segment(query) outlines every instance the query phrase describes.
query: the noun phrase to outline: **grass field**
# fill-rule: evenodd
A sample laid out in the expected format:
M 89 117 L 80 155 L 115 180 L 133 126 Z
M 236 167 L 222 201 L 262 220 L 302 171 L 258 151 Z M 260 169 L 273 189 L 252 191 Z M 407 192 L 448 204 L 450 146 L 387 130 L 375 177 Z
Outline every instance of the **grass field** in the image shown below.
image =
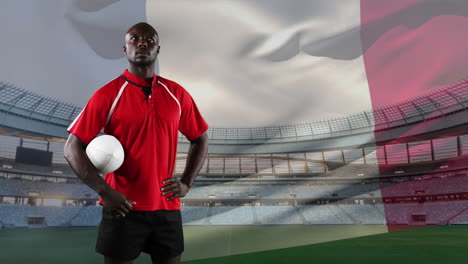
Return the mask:
M 439 263 L 468 263 L 468 226 L 449 226 L 427 227 L 390 233 L 386 233 L 384 226 L 344 225 L 317 225 L 313 226 L 289 225 L 287 226 L 188 226 L 184 227 L 186 251 L 183 256 L 183 263 L 192 264 L 234 264 L 267 263 L 271 264 L 302 263 L 411 263 L 422 262 L 426 264 Z M 97 228 L 49 228 L 47 229 L 18 229 L 0 230 L 0 264 L 45 263 L 102 263 L 102 256 L 94 252 Z M 136 264 L 151 263 L 148 255 L 142 254 L 135 262 Z

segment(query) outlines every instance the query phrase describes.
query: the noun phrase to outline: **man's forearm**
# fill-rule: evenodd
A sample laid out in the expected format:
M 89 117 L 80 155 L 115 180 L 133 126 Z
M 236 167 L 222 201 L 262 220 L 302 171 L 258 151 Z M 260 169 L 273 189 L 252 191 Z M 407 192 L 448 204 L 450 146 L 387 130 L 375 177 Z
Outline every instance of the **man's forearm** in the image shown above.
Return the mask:
M 89 160 L 85 152 L 84 148 L 84 144 L 76 136 L 71 134 L 65 145 L 64 150 L 64 154 L 65 158 L 69 164 L 75 174 L 86 184 L 91 188 L 97 192 L 100 196 L 107 191 L 110 187 L 98 173 L 98 172 Z
M 191 142 L 188 153 L 186 166 L 181 178 L 181 182 L 190 187 L 191 187 L 194 181 L 196 176 L 202 167 L 205 160 L 208 149 L 208 137 L 206 133 L 203 134 L 195 140 Z

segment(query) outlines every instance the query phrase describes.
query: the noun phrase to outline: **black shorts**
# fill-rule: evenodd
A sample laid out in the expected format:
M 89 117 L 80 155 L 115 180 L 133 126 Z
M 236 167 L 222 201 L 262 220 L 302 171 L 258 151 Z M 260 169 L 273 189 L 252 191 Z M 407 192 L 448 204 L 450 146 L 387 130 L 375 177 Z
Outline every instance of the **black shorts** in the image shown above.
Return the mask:
M 125 217 L 118 218 L 114 216 L 107 209 L 103 207 L 103 211 L 102 220 L 99 226 L 99 231 L 96 246 L 96 251 L 104 255 L 115 259 L 126 260 L 132 260 L 138 257 L 142 251 L 154 256 L 163 256 L 168 257 L 180 255 L 184 250 L 184 243 L 181 214 L 179 210 L 134 211 L 132 211 Z

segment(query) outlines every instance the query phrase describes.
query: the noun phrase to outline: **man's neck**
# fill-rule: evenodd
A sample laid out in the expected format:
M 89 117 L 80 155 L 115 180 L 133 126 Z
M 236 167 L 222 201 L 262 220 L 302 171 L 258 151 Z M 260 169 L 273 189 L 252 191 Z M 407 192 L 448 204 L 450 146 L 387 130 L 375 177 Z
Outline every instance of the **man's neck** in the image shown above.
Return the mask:
M 149 66 L 136 66 L 132 64 L 129 64 L 128 71 L 132 74 L 139 78 L 147 80 L 152 79 L 154 74 L 155 70 L 154 64 L 153 64 Z

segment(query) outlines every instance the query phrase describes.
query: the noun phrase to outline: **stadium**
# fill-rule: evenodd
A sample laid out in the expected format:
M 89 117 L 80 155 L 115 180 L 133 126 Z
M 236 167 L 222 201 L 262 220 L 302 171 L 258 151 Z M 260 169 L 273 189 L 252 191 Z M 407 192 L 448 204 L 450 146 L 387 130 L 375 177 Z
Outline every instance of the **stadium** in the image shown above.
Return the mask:
M 468 169 L 468 136 L 467 132 L 468 82 L 464 80 L 401 103 L 345 116 L 341 118 L 289 125 L 238 127 L 212 127 L 208 130 L 210 141 L 209 154 L 192 190 L 182 201 L 182 214 L 187 236 L 187 261 L 209 258 L 291 247 L 382 233 L 396 230 L 433 225 L 461 225 L 468 223 L 468 189 L 465 185 Z M 67 136 L 66 128 L 81 111 L 81 107 L 36 94 L 3 82 L 0 86 L 0 224 L 6 235 L 17 236 L 22 232 L 56 232 L 60 230 L 86 230 L 85 243 L 92 243 L 102 211 L 97 194 L 78 179 L 68 166 L 63 156 L 64 141 Z M 189 142 L 181 134 L 174 174 L 180 175 L 185 165 Z M 216 253 L 211 252 L 194 242 L 201 240 L 207 245 L 216 248 Z M 215 258 L 213 263 L 237 263 L 234 259 L 220 262 Z M 266 234 L 281 236 L 282 240 L 273 240 Z M 249 233 L 253 239 L 240 238 L 242 233 Z M 323 234 L 314 237 L 310 234 Z

